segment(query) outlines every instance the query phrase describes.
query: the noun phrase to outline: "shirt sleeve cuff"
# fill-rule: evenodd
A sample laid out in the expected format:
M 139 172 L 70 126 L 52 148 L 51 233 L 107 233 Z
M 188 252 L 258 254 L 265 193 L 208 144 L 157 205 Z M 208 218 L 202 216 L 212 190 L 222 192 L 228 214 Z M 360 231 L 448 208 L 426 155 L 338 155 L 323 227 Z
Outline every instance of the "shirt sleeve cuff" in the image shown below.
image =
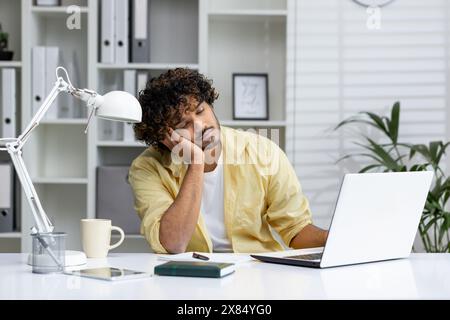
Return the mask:
M 145 236 L 152 249 L 155 253 L 165 254 L 169 253 L 168 252 L 163 246 L 160 241 L 159 237 L 160 231 L 160 223 L 161 217 L 158 217 L 152 224 L 152 225 L 145 229 Z
M 308 225 L 312 224 L 312 220 L 309 218 L 307 219 L 305 219 L 305 220 L 289 229 L 290 230 L 285 231 L 281 234 L 280 235 L 286 245 L 286 246 L 290 247 L 290 242 L 291 244 L 292 239 L 300 233 L 302 229 Z

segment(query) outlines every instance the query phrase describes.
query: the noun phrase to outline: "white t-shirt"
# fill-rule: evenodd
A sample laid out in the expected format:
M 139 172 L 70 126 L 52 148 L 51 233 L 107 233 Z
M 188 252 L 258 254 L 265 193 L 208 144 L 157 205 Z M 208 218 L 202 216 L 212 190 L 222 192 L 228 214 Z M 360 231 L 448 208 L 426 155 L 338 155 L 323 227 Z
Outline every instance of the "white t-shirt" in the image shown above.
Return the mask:
M 217 167 L 213 171 L 204 173 L 204 180 L 201 207 L 201 211 L 203 215 L 208 232 L 211 238 L 214 252 L 232 252 L 231 243 L 227 237 L 224 219 L 224 190 L 223 171 L 222 154 L 219 159 Z

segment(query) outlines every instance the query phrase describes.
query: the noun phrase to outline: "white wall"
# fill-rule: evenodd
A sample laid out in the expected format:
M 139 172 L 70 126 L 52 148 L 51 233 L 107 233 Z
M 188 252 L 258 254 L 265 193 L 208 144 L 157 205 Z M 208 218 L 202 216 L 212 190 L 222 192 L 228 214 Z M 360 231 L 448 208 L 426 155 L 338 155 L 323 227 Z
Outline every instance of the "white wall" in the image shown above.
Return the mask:
M 343 162 L 336 165 L 335 160 L 355 149 L 348 136 L 331 130 L 339 121 L 362 110 L 380 112 L 387 112 L 395 101 L 401 101 L 400 137 L 403 141 L 416 143 L 447 139 L 449 80 L 448 66 L 449 32 L 449 3 L 445 0 L 421 0 L 396 1 L 381 9 L 380 29 L 368 29 L 366 25 L 368 15 L 365 9 L 349 0 L 288 0 L 288 13 L 287 110 L 288 125 L 286 149 L 298 175 L 304 191 L 309 198 L 314 216 L 315 223 L 323 227 L 328 227 L 342 176 L 344 172 L 357 172 L 359 163 Z

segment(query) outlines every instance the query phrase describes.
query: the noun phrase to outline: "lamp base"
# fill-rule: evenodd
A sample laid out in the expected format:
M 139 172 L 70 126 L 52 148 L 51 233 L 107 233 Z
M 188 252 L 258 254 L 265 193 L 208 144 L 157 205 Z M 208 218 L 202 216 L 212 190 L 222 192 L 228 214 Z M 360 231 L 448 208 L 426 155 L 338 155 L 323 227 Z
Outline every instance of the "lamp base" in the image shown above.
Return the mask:
M 65 253 L 65 267 L 69 267 L 80 266 L 85 265 L 87 262 L 87 258 L 84 252 L 78 251 L 66 250 Z M 32 265 L 32 254 L 29 254 L 28 257 L 28 262 L 27 260 L 28 265 Z

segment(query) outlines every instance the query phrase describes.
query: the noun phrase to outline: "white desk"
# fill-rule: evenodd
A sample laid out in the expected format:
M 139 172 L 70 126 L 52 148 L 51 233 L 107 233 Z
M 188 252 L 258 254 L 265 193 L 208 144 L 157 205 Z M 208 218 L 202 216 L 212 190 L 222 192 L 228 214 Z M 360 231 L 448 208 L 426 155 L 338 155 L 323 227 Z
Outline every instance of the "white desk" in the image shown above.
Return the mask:
M 238 265 L 236 272 L 230 276 L 220 279 L 154 276 L 150 278 L 113 283 L 105 281 L 57 274 L 41 275 L 32 273 L 30 266 L 26 265 L 27 254 L 0 254 L 0 299 L 162 299 L 166 300 L 181 299 L 225 299 L 396 299 L 450 299 L 450 254 L 413 254 L 407 259 L 319 270 L 292 266 L 269 264 L 254 261 Z M 164 263 L 153 254 L 110 254 L 107 259 L 89 260 L 88 267 L 111 265 L 152 272 L 155 265 Z

